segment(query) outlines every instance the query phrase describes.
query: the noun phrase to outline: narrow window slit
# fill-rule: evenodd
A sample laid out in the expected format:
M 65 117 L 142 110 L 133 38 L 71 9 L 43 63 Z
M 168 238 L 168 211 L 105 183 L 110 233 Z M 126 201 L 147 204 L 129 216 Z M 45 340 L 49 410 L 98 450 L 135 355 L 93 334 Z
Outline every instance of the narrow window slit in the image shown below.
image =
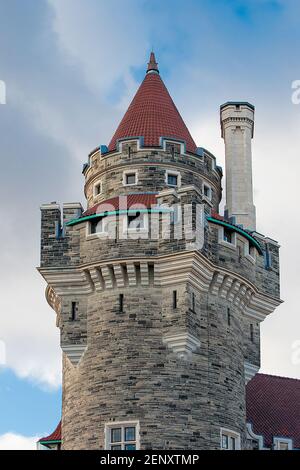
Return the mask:
M 173 292 L 173 309 L 176 309 L 177 307 L 177 292 L 175 289 Z
M 119 313 L 124 313 L 124 294 L 119 294 Z
M 71 320 L 74 321 L 76 320 L 76 313 L 77 307 L 77 303 L 73 301 L 71 304 Z
M 253 344 L 254 341 L 254 331 L 253 324 L 250 324 L 250 339 Z
M 227 320 L 228 326 L 231 326 L 231 312 L 229 306 L 227 309 Z

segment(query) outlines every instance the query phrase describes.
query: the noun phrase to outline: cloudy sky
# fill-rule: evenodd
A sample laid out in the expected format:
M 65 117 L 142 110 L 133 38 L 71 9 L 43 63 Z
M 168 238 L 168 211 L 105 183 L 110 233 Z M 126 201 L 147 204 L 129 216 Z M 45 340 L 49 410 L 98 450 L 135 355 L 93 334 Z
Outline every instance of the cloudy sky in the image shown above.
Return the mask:
M 0 260 L 0 448 L 32 448 L 37 437 L 53 431 L 59 419 L 61 394 L 60 386 L 61 374 L 58 330 L 55 326 L 55 315 L 44 299 L 45 284 L 35 269 L 39 264 L 40 203 L 84 201 L 81 170 L 89 151 L 98 145 L 108 143 L 142 78 L 151 48 L 155 50 L 162 77 L 198 145 L 207 148 L 215 154 L 220 165 L 224 166 L 224 149 L 219 126 L 219 104 L 229 100 L 247 100 L 256 105 L 255 138 L 253 144 L 254 185 L 259 231 L 279 241 L 281 245 L 282 305 L 262 325 L 262 372 L 300 378 L 299 249 L 300 222 L 298 204 L 300 157 L 300 106 L 292 102 L 292 82 L 300 79 L 300 6 L 297 0 L 133 0 L 0 0 L 0 78 L 6 85 L 6 105 L 0 104 L 0 203 L 1 207 Z

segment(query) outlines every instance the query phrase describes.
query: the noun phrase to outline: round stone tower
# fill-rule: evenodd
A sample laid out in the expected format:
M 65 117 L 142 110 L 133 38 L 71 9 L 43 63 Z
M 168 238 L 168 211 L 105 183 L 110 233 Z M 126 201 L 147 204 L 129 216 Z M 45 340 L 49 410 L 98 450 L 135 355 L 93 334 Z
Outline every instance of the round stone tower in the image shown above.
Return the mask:
M 151 54 L 146 76 L 108 146 L 100 146 L 90 153 L 88 162 L 83 169 L 87 207 L 84 212 L 79 202 L 64 204 L 62 214 L 58 203 L 45 204 L 41 208 L 42 218 L 41 273 L 47 282 L 47 300 L 56 312 L 63 354 L 62 444 L 64 449 L 197 449 L 244 448 L 246 436 L 245 384 L 260 367 L 260 342 L 259 323 L 280 303 L 279 290 L 278 243 L 256 232 L 252 232 L 219 215 L 222 171 L 212 154 L 205 149 L 197 147 L 160 77 L 155 57 Z

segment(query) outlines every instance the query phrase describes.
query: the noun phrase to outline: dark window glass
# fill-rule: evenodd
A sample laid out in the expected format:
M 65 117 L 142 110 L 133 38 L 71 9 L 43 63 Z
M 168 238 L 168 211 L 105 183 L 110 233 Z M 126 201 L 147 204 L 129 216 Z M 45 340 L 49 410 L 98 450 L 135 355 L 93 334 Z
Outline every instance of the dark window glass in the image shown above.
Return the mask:
M 227 316 L 228 326 L 232 325 L 231 324 L 231 313 L 230 308 L 227 308 Z
M 178 185 L 177 184 L 178 179 L 177 175 L 168 174 L 168 184 L 174 186 Z
M 76 318 L 76 310 L 77 306 L 76 302 L 72 302 L 71 307 L 71 319 L 73 322 Z
M 132 215 L 128 215 L 128 228 L 139 229 L 144 228 L 144 215 L 139 212 L 135 213 L 137 214 Z
M 177 292 L 175 289 L 173 292 L 173 309 L 176 309 L 177 307 Z
M 99 233 L 104 232 L 104 222 L 105 218 L 103 216 L 102 218 L 95 220 L 91 222 L 91 234 L 95 233 Z
M 121 445 L 111 445 L 111 450 L 122 450 L 122 449 Z
M 173 144 L 171 143 L 167 143 L 166 146 L 166 150 L 173 156 L 180 153 L 180 145 Z
M 265 268 L 268 269 L 268 270 L 272 268 L 272 257 L 271 253 L 269 249 L 269 245 L 267 243 L 266 245 L 266 251 L 264 252 Z
M 251 342 L 254 342 L 254 331 L 253 324 L 250 324 L 250 338 Z
M 204 193 L 205 197 L 210 198 L 211 196 L 211 191 L 210 187 L 209 187 L 205 185 L 204 186 Z
M 121 440 L 121 428 L 115 428 L 111 429 L 111 440 L 112 444 L 114 442 L 120 442 Z
M 228 449 L 228 436 L 226 435 L 222 435 L 222 448 L 224 449 Z
M 119 312 L 122 313 L 123 313 L 124 309 L 124 294 L 120 294 L 119 297 Z
M 236 449 L 236 442 L 234 437 L 229 438 L 231 439 L 231 449 L 234 450 Z
M 125 441 L 135 441 L 135 427 L 126 427 L 125 430 Z
M 259 450 L 259 442 L 256 440 L 252 440 L 251 442 L 251 446 L 252 450 Z
M 229 242 L 227 243 L 232 243 L 232 232 L 229 230 L 225 228 L 224 229 L 224 241 Z
M 96 185 L 95 186 L 95 195 L 99 195 L 101 192 L 101 183 L 100 183 Z
M 136 450 L 136 445 L 134 444 L 125 444 L 125 450 Z
M 126 177 L 126 184 L 135 184 L 136 180 L 136 174 L 134 173 L 130 174 L 127 174 Z
M 192 293 L 192 310 L 195 311 L 195 295 L 196 294 Z

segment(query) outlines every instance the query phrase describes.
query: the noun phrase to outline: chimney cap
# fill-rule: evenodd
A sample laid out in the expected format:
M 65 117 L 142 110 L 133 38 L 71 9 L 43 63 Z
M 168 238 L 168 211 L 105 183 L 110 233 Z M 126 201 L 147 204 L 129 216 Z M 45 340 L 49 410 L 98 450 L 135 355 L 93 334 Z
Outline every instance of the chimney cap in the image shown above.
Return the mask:
M 248 102 L 244 101 L 228 101 L 221 105 L 220 108 L 221 110 L 226 107 L 229 106 L 247 106 L 251 108 L 253 110 L 255 110 L 255 106 Z

